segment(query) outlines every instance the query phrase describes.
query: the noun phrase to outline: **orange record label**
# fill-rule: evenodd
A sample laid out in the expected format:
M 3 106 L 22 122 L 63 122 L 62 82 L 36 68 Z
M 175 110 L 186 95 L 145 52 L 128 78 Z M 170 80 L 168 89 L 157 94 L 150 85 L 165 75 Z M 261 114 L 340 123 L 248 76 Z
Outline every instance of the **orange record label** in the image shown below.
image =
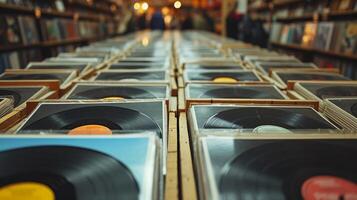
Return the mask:
M 22 182 L 20 183 L 16 183 L 8 185 L 5 186 L 0 188 L 0 199 L 3 200 L 55 200 L 55 195 L 51 188 L 46 185 L 40 183 L 32 182 Z
M 310 178 L 303 183 L 302 190 L 302 195 L 305 200 L 342 200 L 340 199 L 347 200 L 357 200 L 357 184 L 345 179 L 337 177 L 331 176 L 317 176 Z
M 104 126 L 100 125 L 85 125 L 73 129 L 68 132 L 69 135 L 111 135 L 112 133 L 112 131 L 108 128 Z

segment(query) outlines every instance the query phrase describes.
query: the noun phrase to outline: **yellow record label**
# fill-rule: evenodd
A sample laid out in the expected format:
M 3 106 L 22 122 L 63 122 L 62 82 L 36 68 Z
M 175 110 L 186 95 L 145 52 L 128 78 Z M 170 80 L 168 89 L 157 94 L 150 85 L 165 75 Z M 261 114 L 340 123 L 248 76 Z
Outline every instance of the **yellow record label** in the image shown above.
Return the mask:
M 0 199 L 3 200 L 55 200 L 55 195 L 51 188 L 43 184 L 34 182 L 24 182 L 20 183 L 16 183 L 8 185 L 5 186 L 0 188 Z
M 237 81 L 236 79 L 228 77 L 218 77 L 216 78 L 212 81 L 219 83 L 236 83 Z
M 126 98 L 121 97 L 107 97 L 102 99 L 103 100 L 122 100 Z

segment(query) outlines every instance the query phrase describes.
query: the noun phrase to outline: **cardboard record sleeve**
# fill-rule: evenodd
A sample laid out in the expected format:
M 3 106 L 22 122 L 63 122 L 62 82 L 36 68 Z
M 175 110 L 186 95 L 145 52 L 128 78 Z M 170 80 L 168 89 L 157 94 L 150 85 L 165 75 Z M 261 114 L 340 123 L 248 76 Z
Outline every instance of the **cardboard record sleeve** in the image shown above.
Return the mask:
M 163 183 L 163 176 L 161 172 L 160 157 L 161 148 L 159 140 L 153 133 L 136 131 L 136 133 L 111 136 L 78 136 L 68 137 L 57 135 L 53 136 L 39 135 L 14 136 L 6 135 L 0 135 L 0 141 L 5 144 L 0 146 L 0 160 L 2 171 L 0 178 L 2 183 L 0 186 L 0 198 L 8 196 L 6 191 L 13 187 L 21 191 L 21 187 L 26 184 L 27 188 L 34 188 L 33 193 L 38 194 L 42 191 L 46 198 L 53 199 L 81 199 L 85 200 L 102 198 L 109 199 L 118 199 L 116 198 L 145 200 L 162 198 L 161 190 Z M 28 198 L 22 193 L 11 194 L 21 199 Z M 78 174 L 78 168 L 81 165 L 86 171 L 86 173 Z M 56 181 L 64 179 L 61 184 L 51 188 Z M 75 186 L 73 190 L 68 187 L 68 183 Z M 21 158 L 24 163 L 18 164 Z M 76 178 L 70 175 L 76 173 Z M 132 157 L 136 157 L 134 162 Z M 92 190 L 94 186 L 97 190 Z M 68 174 L 69 170 L 73 172 Z M 46 163 L 42 163 L 45 159 Z
M 262 135 L 237 135 L 213 136 L 199 137 L 197 145 L 197 152 L 194 154 L 199 194 L 201 199 L 223 199 L 229 197 L 235 199 L 244 199 L 243 195 L 247 195 L 254 199 L 258 198 L 282 200 L 287 199 L 301 199 L 308 198 L 317 193 L 322 194 L 338 195 L 356 194 L 356 189 L 349 190 L 349 185 L 354 185 L 357 177 L 354 171 L 356 164 L 353 158 L 357 151 L 356 146 L 357 139 L 355 135 L 345 135 L 315 134 L 304 134 L 290 135 L 278 134 L 266 136 Z M 337 182 L 340 184 L 330 185 L 327 187 L 317 184 L 322 182 L 325 183 Z M 345 167 L 342 165 L 335 166 L 336 161 L 343 163 L 347 162 L 349 165 Z M 287 156 L 281 156 L 282 150 Z M 308 183 L 313 183 L 314 188 Z M 273 170 L 279 168 L 279 172 Z

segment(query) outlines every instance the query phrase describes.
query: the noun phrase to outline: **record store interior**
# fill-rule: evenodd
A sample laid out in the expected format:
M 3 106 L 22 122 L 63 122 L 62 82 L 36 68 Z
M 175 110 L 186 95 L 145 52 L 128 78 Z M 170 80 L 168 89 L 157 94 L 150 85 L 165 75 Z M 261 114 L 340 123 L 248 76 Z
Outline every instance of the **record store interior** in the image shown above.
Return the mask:
M 0 0 L 0 200 L 357 200 L 357 69 L 357 0 Z

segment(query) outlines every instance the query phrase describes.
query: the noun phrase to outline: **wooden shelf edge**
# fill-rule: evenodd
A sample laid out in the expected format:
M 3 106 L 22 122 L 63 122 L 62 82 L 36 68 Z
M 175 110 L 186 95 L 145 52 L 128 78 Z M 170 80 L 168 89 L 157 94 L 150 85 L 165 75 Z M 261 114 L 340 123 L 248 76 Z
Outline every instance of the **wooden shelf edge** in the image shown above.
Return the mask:
M 351 60 L 357 61 L 357 55 L 352 55 L 335 52 L 322 50 L 309 47 L 305 47 L 300 45 L 290 44 L 284 44 L 276 42 L 271 42 L 270 44 L 275 47 L 287 49 L 291 50 L 304 51 L 309 53 L 313 53 L 318 54 L 325 56 L 330 56 L 337 57 L 342 59 Z

